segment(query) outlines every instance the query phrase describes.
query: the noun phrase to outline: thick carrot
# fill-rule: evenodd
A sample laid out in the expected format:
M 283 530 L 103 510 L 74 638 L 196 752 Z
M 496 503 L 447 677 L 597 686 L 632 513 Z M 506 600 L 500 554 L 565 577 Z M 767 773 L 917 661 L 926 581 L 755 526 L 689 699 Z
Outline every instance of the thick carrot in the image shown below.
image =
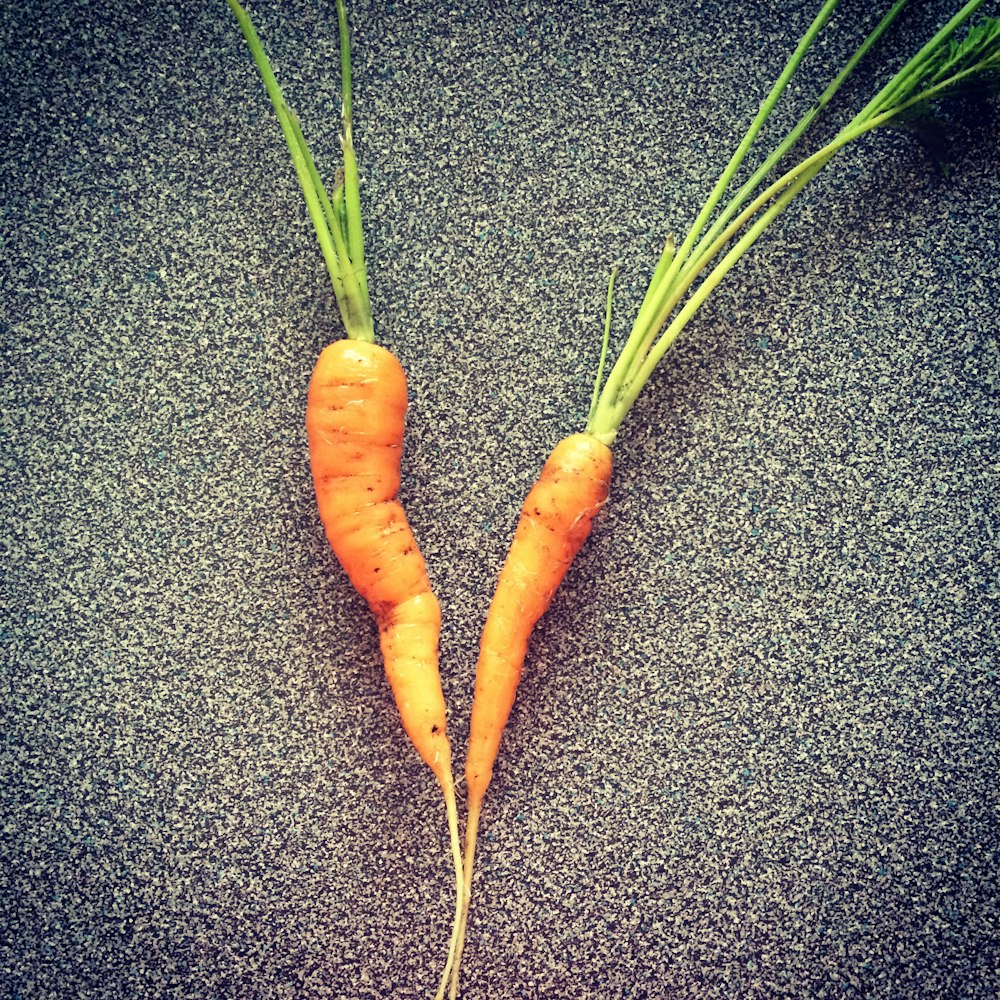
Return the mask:
M 310 382 L 306 418 L 311 466 L 319 511 L 331 547 L 355 588 L 365 598 L 377 622 L 385 669 L 406 733 L 439 782 L 444 795 L 456 874 L 455 916 L 449 952 L 438 995 L 442 996 L 452 967 L 464 898 L 456 803 L 450 746 L 446 731 L 446 709 L 437 665 L 441 610 L 430 585 L 424 561 L 398 497 L 407 390 L 404 371 L 393 353 L 373 343 L 353 340 L 332 342 L 320 355 Z
M 350 47 L 345 0 L 336 2 L 341 48 L 343 165 L 331 197 L 327 195 L 295 116 L 288 107 L 249 16 L 237 0 L 227 0 L 239 22 L 270 97 L 289 148 L 327 266 L 348 339 L 330 344 L 319 357 L 310 384 L 306 417 L 311 463 L 320 515 L 333 550 L 354 585 L 368 603 L 378 623 L 385 670 L 407 734 L 440 783 L 444 795 L 455 875 L 455 907 L 449 950 L 436 997 L 444 996 L 455 956 L 465 894 L 455 792 L 438 661 L 441 612 L 404 510 L 397 499 L 407 394 L 404 370 L 391 352 L 375 344 L 365 262 L 357 163 L 353 146 Z
M 452 973 L 452 996 L 457 995 L 459 964 L 467 923 L 476 843 L 484 796 L 489 785 L 503 732 L 513 704 L 533 628 L 550 605 L 555 592 L 591 530 L 593 519 L 608 497 L 612 470 L 611 449 L 590 433 L 575 433 L 561 440 L 552 451 L 522 507 L 513 541 L 503 566 L 481 638 L 465 770 L 468 808 L 465 852 L 464 897 L 458 951 Z
M 366 599 L 378 623 L 385 668 L 407 734 L 448 795 L 453 793 L 450 746 L 446 734 L 444 701 L 438 669 L 439 604 L 431 589 L 425 564 L 399 500 L 401 450 L 407 401 L 406 379 L 402 368 L 392 352 L 372 343 L 344 340 L 329 345 L 319 357 L 310 384 L 306 418 L 312 470 L 320 515 L 333 550 L 358 592 Z
M 453 963 L 464 897 L 451 752 L 446 730 L 446 711 L 438 667 L 438 647 L 441 617 L 440 606 L 431 589 L 425 563 L 398 497 L 407 390 L 404 371 L 393 353 L 371 342 L 344 340 L 329 345 L 319 357 L 310 382 L 306 419 L 311 465 L 320 515 L 331 547 L 356 589 L 366 600 L 377 622 L 386 674 L 408 736 L 441 785 L 445 800 L 456 871 L 456 910 L 448 957 L 438 996 L 442 995 Z

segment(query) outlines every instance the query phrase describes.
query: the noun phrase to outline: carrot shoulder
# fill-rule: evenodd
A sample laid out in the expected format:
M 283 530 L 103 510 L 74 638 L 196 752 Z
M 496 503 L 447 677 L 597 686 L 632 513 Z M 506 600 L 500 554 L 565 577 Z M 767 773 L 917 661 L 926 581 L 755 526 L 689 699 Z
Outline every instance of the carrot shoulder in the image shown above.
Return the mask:
M 438 669 L 438 645 L 441 617 L 439 604 L 431 589 L 425 564 L 398 496 L 407 392 L 404 371 L 392 352 L 372 343 L 344 340 L 329 345 L 319 357 L 310 384 L 306 419 L 312 469 L 319 511 L 332 549 L 358 592 L 365 598 L 377 622 L 386 673 L 406 731 L 417 750 L 446 790 L 452 786 L 450 749 L 446 733 L 445 706 Z

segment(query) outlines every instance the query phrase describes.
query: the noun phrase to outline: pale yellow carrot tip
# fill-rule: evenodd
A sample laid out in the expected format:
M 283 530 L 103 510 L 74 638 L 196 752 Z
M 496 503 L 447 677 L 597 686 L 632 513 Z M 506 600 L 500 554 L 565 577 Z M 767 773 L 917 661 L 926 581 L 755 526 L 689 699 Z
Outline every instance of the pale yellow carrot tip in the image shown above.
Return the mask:
M 453 971 L 457 966 L 457 958 L 466 893 L 461 847 L 459 834 L 456 795 L 450 773 L 441 782 L 446 804 L 450 841 L 455 868 L 456 896 L 453 923 L 447 958 L 435 1000 L 444 1000 L 445 992 L 450 981 L 454 982 Z
M 469 799 L 466 831 L 463 900 L 459 920 L 457 925 L 456 948 L 453 966 L 451 971 L 450 1000 L 458 1000 L 461 961 L 465 943 L 470 905 L 475 852 L 479 822 L 482 806 L 482 797 Z

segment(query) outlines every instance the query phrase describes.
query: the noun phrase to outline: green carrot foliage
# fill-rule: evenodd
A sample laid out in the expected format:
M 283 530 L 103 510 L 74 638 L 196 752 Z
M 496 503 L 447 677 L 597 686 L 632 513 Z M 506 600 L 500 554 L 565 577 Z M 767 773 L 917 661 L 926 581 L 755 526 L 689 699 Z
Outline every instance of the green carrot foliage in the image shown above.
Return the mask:
M 775 180 L 774 175 L 802 145 L 803 137 L 856 67 L 896 18 L 908 0 L 897 0 L 785 138 L 763 160 L 747 182 L 722 204 L 734 177 L 806 53 L 831 16 L 838 0 L 826 0 L 765 100 L 678 249 L 669 237 L 623 349 L 592 405 L 586 429 L 611 445 L 621 424 L 663 356 L 712 291 L 809 182 L 846 146 L 874 129 L 891 125 L 910 127 L 933 119 L 938 103 L 956 95 L 997 93 L 1000 89 L 1000 18 L 987 18 L 972 26 L 967 24 L 984 0 L 969 0 L 826 145 L 805 156 Z
M 296 170 L 331 280 L 348 338 L 372 342 L 374 336 L 363 241 L 358 170 L 353 144 L 350 48 L 345 0 L 336 1 L 340 39 L 342 106 L 342 140 L 343 164 L 337 172 L 332 201 L 327 194 L 298 121 L 286 102 L 249 15 L 237 0 L 227 0 L 236 16 L 276 113 Z

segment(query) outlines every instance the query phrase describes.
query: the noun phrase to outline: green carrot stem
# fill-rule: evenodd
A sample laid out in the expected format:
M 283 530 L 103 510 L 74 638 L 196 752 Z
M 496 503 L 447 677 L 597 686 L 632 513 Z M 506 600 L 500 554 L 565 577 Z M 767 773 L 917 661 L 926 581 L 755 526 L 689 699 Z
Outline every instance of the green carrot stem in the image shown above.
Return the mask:
M 336 227 L 340 230 L 342 237 L 346 245 L 348 226 L 344 188 L 343 175 L 342 171 L 338 171 L 333 194 L 333 203 L 335 223 Z
M 899 105 L 865 121 L 855 121 L 843 129 L 834 140 L 802 161 L 762 192 L 699 259 L 685 277 L 657 320 L 655 329 L 659 330 L 702 270 L 727 242 L 765 205 L 777 197 L 771 206 L 733 247 L 687 301 L 677 316 L 659 336 L 632 378 L 617 398 L 604 408 L 599 404 L 594 409 L 591 424 L 600 428 L 596 435 L 604 439 L 610 433 L 612 437 L 661 359 L 710 293 L 801 190 L 842 148 L 862 135 L 886 124 L 911 107 L 930 99 L 977 72 L 977 68 L 970 68 L 915 95 Z
M 347 221 L 347 235 L 350 261 L 366 302 L 368 298 L 367 274 L 365 261 L 358 168 L 353 142 L 352 103 L 352 84 L 349 30 L 345 0 L 336 0 L 340 45 L 342 96 L 342 117 L 343 129 L 342 140 L 345 202 Z
M 714 244 L 719 233 L 724 230 L 739 208 L 798 142 L 821 112 L 830 102 L 858 64 L 894 21 L 908 0 L 898 0 L 869 34 L 802 118 L 729 202 L 703 237 L 684 266 L 685 271 L 690 268 L 703 256 L 703 248 Z
M 725 256 L 701 284 L 653 346 L 634 379 L 626 389 L 615 408 L 614 425 L 615 430 L 636 400 L 642 389 L 666 352 L 709 295 L 738 261 L 818 171 L 818 167 L 801 175 L 770 207 Z
M 694 277 L 753 216 L 782 189 L 814 165 L 822 167 L 839 149 L 875 128 L 884 126 L 913 108 L 920 106 L 982 71 L 984 65 L 981 60 L 949 74 L 935 73 L 929 85 L 877 114 L 871 112 L 882 103 L 872 102 L 837 134 L 834 140 L 802 161 L 763 191 L 757 197 L 742 213 L 703 250 L 696 250 L 689 263 L 690 276 Z M 962 57 L 956 56 L 942 64 L 949 70 L 962 64 Z M 972 13 L 981 0 L 975 0 L 966 16 Z M 997 59 L 996 55 L 987 54 L 987 58 Z M 893 93 L 900 94 L 899 88 L 895 88 Z
M 296 116 L 286 107 L 292 132 L 301 155 L 305 163 L 311 183 L 320 202 L 327 228 L 333 233 L 337 227 L 336 217 L 330 200 L 327 194 Z M 341 256 L 338 248 L 338 261 Z
M 588 416 L 588 423 L 593 420 L 597 407 L 605 363 L 609 345 L 612 315 L 613 291 L 615 279 L 619 268 L 615 266 L 612 270 L 609 279 L 606 303 L 604 332 L 596 377 L 594 384 L 590 409 Z
M 821 112 L 830 102 L 861 60 L 897 17 L 908 0 L 897 0 L 877 26 L 866 38 L 806 113 L 726 205 L 681 266 L 670 297 L 660 303 L 660 313 L 651 315 L 648 311 L 637 318 L 636 327 L 644 330 L 642 341 L 631 360 L 623 380 L 624 386 L 634 379 L 665 318 L 670 315 L 692 283 L 695 277 L 728 239 L 719 239 L 720 232 L 732 233 L 738 226 L 725 227 L 739 208 L 798 142 Z M 713 251 L 706 256 L 706 249 Z M 655 275 L 651 286 L 656 283 Z
M 610 445 L 619 426 L 660 360 L 712 290 L 805 186 L 846 144 L 951 90 L 969 78 L 985 72 L 1000 72 L 1000 23 L 993 18 L 970 32 L 963 42 L 944 53 L 943 46 L 983 2 L 970 0 L 876 95 L 832 141 L 790 169 L 733 218 L 741 206 L 798 139 L 854 67 L 897 14 L 906 0 L 898 0 L 827 88 L 821 98 L 733 198 L 693 250 L 692 245 L 704 228 L 704 209 L 669 268 L 664 272 L 666 252 L 662 255 L 650 287 L 656 286 L 658 294 L 648 292 L 626 345 L 591 413 L 588 429 Z M 691 295 L 668 326 L 668 320 L 703 271 L 731 240 L 760 213 L 756 220 Z M 715 208 L 721 196 L 718 182 L 705 207 Z
M 227 0 L 237 18 L 275 110 L 295 167 L 331 278 L 336 282 L 339 278 L 339 262 L 323 212 L 322 207 L 292 121 L 292 116 L 265 54 L 262 45 L 250 19 L 243 7 L 235 0 Z
M 635 323 L 636 327 L 642 323 L 643 317 L 648 315 L 654 309 L 653 302 L 654 298 L 659 291 L 664 281 L 665 276 L 671 265 L 675 254 L 675 246 L 673 234 L 669 234 L 641 304 Z
M 854 119 L 856 121 L 881 112 L 897 103 L 902 95 L 912 88 L 914 80 L 919 78 L 922 68 L 938 54 L 944 42 L 948 40 L 964 22 L 968 20 L 982 4 L 984 0 L 970 0 L 922 47 L 865 106 Z
M 341 67 L 342 115 L 350 123 L 352 116 L 352 86 L 351 63 L 349 32 L 345 0 L 336 0 Z
M 704 229 L 736 172 L 743 162 L 750 147 L 773 110 L 805 55 L 831 15 L 839 0 L 826 0 L 822 7 L 799 42 L 759 109 L 751 124 L 721 175 L 675 257 L 673 268 L 675 274 L 685 262 L 696 240 Z
M 352 339 L 375 341 L 364 269 L 363 250 L 357 258 L 352 255 L 351 242 L 345 239 L 335 211 L 324 189 L 314 162 L 297 120 L 287 104 L 250 18 L 238 0 L 227 0 L 236 16 L 276 113 L 298 177 L 332 284 L 347 336 Z M 357 199 L 356 242 L 361 240 L 360 203 Z M 357 170 L 354 163 L 354 186 L 357 191 Z M 350 101 L 350 84 L 348 79 L 347 94 Z M 338 0 L 338 8 L 343 6 L 343 0 Z M 342 54 L 345 45 L 342 35 Z
M 615 395 L 620 391 L 630 370 L 638 366 L 652 340 L 644 332 L 657 327 L 651 326 L 651 318 L 662 313 L 664 304 L 670 295 L 676 277 L 744 159 L 748 151 L 809 48 L 837 5 L 838 0 L 825 0 L 824 4 L 805 33 L 763 102 L 746 133 L 719 178 L 685 239 L 656 283 L 650 286 L 625 347 L 609 376 L 607 391 Z
M 680 287 L 678 295 L 683 295 L 693 280 L 742 227 L 782 190 L 804 173 L 814 168 L 821 169 L 842 148 L 868 132 L 888 124 L 911 108 L 921 104 L 978 72 L 978 67 L 970 67 L 918 93 L 900 104 L 866 120 L 855 119 L 837 135 L 835 139 L 803 160 L 762 192 L 697 258 L 693 257 L 687 277 L 691 279 Z
M 314 190 L 322 209 L 325 222 L 325 231 L 320 240 L 322 248 L 324 239 L 328 238 L 332 242 L 336 262 L 336 270 L 329 272 L 344 325 L 350 337 L 352 330 L 364 330 L 366 325 L 363 310 L 358 304 L 364 301 L 361 288 L 353 271 L 343 265 L 350 257 L 343 229 L 342 216 L 336 211 L 337 189 L 334 190 L 334 204 L 326 192 L 296 116 L 289 110 L 289 121 Z

